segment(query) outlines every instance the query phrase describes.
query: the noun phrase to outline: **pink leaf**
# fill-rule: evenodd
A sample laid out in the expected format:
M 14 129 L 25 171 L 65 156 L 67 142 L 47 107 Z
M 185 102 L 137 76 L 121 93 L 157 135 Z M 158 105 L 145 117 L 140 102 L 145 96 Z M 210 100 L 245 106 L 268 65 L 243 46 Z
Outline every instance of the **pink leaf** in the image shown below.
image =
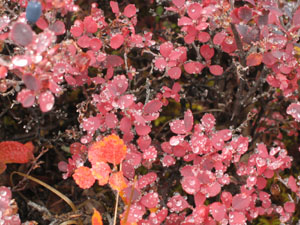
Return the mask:
M 176 161 L 173 157 L 169 155 L 165 155 L 161 161 L 163 166 L 165 167 L 169 167 L 170 166 L 175 165 Z
M 246 23 L 250 20 L 252 19 L 252 9 L 246 6 L 242 7 L 241 6 L 238 10 L 238 14 L 239 18 L 243 20 Z
M 205 59 L 206 60 L 210 60 L 214 55 L 214 49 L 209 47 L 209 45 L 202 45 L 200 49 L 201 56 L 202 55 Z
M 168 74 L 170 78 L 175 79 L 179 79 L 181 75 L 181 69 L 178 67 L 172 67 L 172 68 L 168 70 Z
M 295 203 L 293 202 L 286 202 L 284 205 L 284 207 L 285 211 L 291 213 L 295 212 Z
M 206 32 L 202 31 L 198 33 L 198 40 L 203 43 L 205 43 L 209 41 L 210 39 L 210 34 Z
M 191 4 L 188 8 L 187 12 L 190 18 L 194 19 L 192 20 L 197 20 L 201 15 L 202 9 L 201 5 L 198 3 L 195 3 Z
M 218 202 L 215 202 L 210 205 L 210 212 L 215 220 L 219 222 L 220 221 L 224 219 L 226 215 L 226 209 L 225 205 L 222 204 Z
M 296 181 L 296 179 L 292 176 L 290 176 L 288 180 L 288 185 L 290 189 L 294 192 L 297 192 L 299 188 L 298 187 Z
M 90 45 L 90 43 L 91 39 L 86 35 L 84 35 L 80 37 L 77 42 L 80 47 L 84 48 L 88 48 Z
M 300 103 L 293 103 L 289 105 L 286 112 L 288 112 L 286 113 L 290 115 L 298 122 L 300 122 Z
M 246 218 L 243 212 L 239 212 L 233 211 L 235 212 L 230 212 L 229 215 L 230 221 L 230 225 L 238 225 L 245 224 L 246 222 Z
M 150 146 L 150 147 L 144 150 L 143 155 L 143 159 L 150 160 L 155 160 L 157 157 L 157 151 L 154 146 Z
M 189 18 L 184 16 L 182 17 L 178 20 L 178 26 L 184 26 L 193 25 L 193 21 Z
M 114 1 L 110 1 L 110 7 L 112 8 L 112 12 L 116 14 L 119 14 L 119 10 L 118 3 Z
M 151 132 L 151 128 L 147 125 L 138 124 L 136 125 L 135 126 L 136 131 L 139 136 L 146 135 L 147 135 Z
M 26 107 L 30 107 L 34 104 L 35 100 L 35 96 L 33 91 L 27 89 L 23 89 L 22 91 L 18 93 L 17 100 L 18 101 L 22 104 L 23 107 L 28 108 Z
M 84 130 L 93 132 L 98 129 L 101 124 L 101 122 L 99 118 L 97 117 L 89 117 L 88 119 L 84 119 L 82 125 L 82 126 Z
M 144 135 L 146 136 L 140 136 L 137 141 L 139 148 L 143 151 L 148 148 L 151 144 L 152 139 L 151 139 L 149 135 Z
M 107 113 L 105 117 L 105 122 L 108 128 L 112 129 L 116 127 L 118 123 L 118 119 L 116 115 L 113 113 Z
M 65 33 L 66 29 L 65 30 L 65 25 L 62 21 L 58 20 L 55 23 L 50 25 L 49 28 L 49 29 L 55 33 L 55 35 L 61 35 Z
M 131 17 L 133 17 L 136 13 L 136 8 L 134 4 L 130 4 L 126 6 L 124 10 L 124 15 L 130 18 Z
M 144 206 L 150 209 L 153 208 L 155 208 L 159 202 L 159 200 L 158 193 L 154 192 L 150 193 L 148 193 L 142 197 L 141 202 Z
M 166 60 L 162 57 L 158 57 L 157 59 L 156 57 L 154 61 L 155 65 L 155 66 L 158 70 L 163 71 L 167 65 L 167 64 Z
M 176 120 L 170 123 L 170 125 L 171 131 L 176 134 L 186 134 L 185 124 L 183 120 Z
M 162 102 L 156 99 L 149 101 L 144 107 L 144 113 L 149 114 L 158 112 L 160 110 L 162 106 Z
M 168 201 L 167 205 L 170 209 L 170 210 L 178 212 L 183 211 L 185 209 L 190 207 L 190 206 L 186 200 L 185 198 L 180 195 L 176 195 L 174 196 Z
M 0 66 L 0 79 L 2 79 L 6 77 L 7 75 L 7 71 L 8 71 L 6 67 L 4 66 Z
M 254 53 L 250 54 L 247 58 L 247 63 L 246 61 L 247 66 L 257 66 L 261 64 L 262 60 L 262 55 L 259 53 Z
M 149 173 L 141 177 L 138 181 L 138 187 L 141 189 L 145 187 L 150 184 L 154 183 L 155 182 L 157 178 L 157 174 L 153 172 L 149 172 Z
M 223 74 L 223 68 L 221 66 L 217 65 L 213 65 L 209 66 L 209 68 L 210 72 L 214 75 L 219 76 Z
M 189 63 L 185 63 L 184 66 L 185 71 L 189 74 L 196 74 L 201 73 L 201 72 L 205 66 L 199 62 L 187 62 Z
M 211 114 L 206 113 L 202 118 L 201 121 L 202 125 L 205 127 L 205 131 L 207 132 L 211 132 L 215 125 L 215 121 L 216 121 L 215 117 Z
M 192 176 L 185 176 L 181 182 L 183 190 L 189 194 L 196 194 L 200 189 L 200 183 L 198 179 L 196 177 Z
M 110 43 L 111 48 L 116 49 L 117 49 L 124 43 L 124 39 L 123 35 L 119 34 L 118 34 L 116 35 L 115 35 L 111 38 Z
M 40 107 L 40 108 L 43 112 L 47 112 L 51 110 L 52 109 L 54 105 L 54 101 L 55 99 L 53 95 L 50 91 L 47 91 L 43 92 L 39 97 L 39 101 L 38 99 Z
M 184 123 L 186 132 L 188 132 L 192 130 L 193 126 L 193 115 L 191 110 L 189 109 L 185 112 L 184 117 Z
M 232 205 L 233 209 L 238 210 L 242 210 L 246 209 L 249 205 L 251 201 L 250 199 L 251 197 L 246 194 L 242 193 L 244 194 L 239 194 L 235 195 L 232 199 Z
M 185 4 L 185 0 L 172 0 L 173 4 L 177 7 L 179 8 L 183 6 Z
M 84 22 L 83 20 L 85 30 L 87 31 L 85 32 L 92 33 L 96 33 L 98 29 L 98 25 L 97 24 L 91 16 L 87 16 L 86 18 L 85 16 Z
M 10 33 L 11 39 L 17 44 L 22 46 L 26 46 L 30 44 L 32 42 L 33 38 L 33 32 L 30 26 L 25 23 L 18 22 L 13 25 L 13 26 Z
M 170 42 L 164 42 L 164 43 L 160 45 L 160 52 L 163 57 L 169 57 L 170 54 L 173 49 L 173 44 Z
M 121 119 L 120 124 L 120 130 L 124 133 L 130 131 L 131 127 L 131 120 L 127 117 L 125 116 Z

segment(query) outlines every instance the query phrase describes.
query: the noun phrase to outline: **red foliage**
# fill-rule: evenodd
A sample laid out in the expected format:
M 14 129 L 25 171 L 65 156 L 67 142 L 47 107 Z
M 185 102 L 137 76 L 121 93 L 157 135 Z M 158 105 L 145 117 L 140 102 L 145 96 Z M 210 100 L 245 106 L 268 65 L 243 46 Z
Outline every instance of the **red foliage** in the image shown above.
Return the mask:
M 25 108 L 38 106 L 43 113 L 54 113 L 60 106 L 54 100 L 70 89 L 79 88 L 83 94 L 84 101 L 77 105 L 80 141 L 70 145 L 71 158 L 58 164 L 65 179 L 71 175 L 80 188 L 88 189 L 97 181 L 100 186 L 108 184 L 114 190 L 120 193 L 125 205 L 121 218 L 123 224 L 244 224 L 264 215 L 273 216 L 278 213 L 281 223 L 292 223 L 300 190 L 299 179 L 287 174 L 292 165 L 292 158 L 287 151 L 298 137 L 300 115 L 299 92 L 300 69 L 299 65 L 300 51 L 298 40 L 300 25 L 300 9 L 295 1 L 282 2 L 257 0 L 237 1 L 203 0 L 174 0 L 166 1 L 155 10 L 155 27 L 150 24 L 146 32 L 138 7 L 145 5 L 142 1 L 137 5 L 109 1 L 111 12 L 105 12 L 96 3 L 92 3 L 89 14 L 73 13 L 71 21 L 65 16 L 81 9 L 71 1 L 42 1 L 42 15 L 6 15 L 0 16 L 0 53 L 13 52 L 0 59 L 0 90 L 5 96 L 16 91 L 17 100 Z M 33 156 L 33 149 L 18 142 L 6 141 L 0 143 L 0 173 L 4 171 L 7 163 L 27 163 Z M 284 193 L 292 192 L 289 200 L 274 201 L 270 187 L 275 182 L 282 182 L 285 189 Z M 91 224 L 102 224 L 101 214 L 95 209 Z M 38 29 L 34 29 L 25 22 L 35 21 Z M 16 1 L 22 7 L 26 7 L 27 1 Z M 175 188 L 179 193 L 171 193 Z

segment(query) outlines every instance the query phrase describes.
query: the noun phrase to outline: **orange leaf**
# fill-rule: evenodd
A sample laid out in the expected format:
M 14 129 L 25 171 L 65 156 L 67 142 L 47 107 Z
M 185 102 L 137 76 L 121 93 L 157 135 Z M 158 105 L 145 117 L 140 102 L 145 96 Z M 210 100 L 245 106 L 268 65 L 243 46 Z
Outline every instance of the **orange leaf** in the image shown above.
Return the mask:
M 261 64 L 262 60 L 262 55 L 259 53 L 254 53 L 250 54 L 247 58 L 247 63 L 246 61 L 247 66 L 257 66 Z
M 119 192 L 126 188 L 127 186 L 127 184 L 122 171 L 117 172 L 113 173 L 112 173 L 110 177 L 109 182 L 110 186 L 115 190 L 119 191 Z
M 29 160 L 33 158 L 33 153 L 34 147 L 31 142 L 25 144 L 25 145 L 19 142 L 13 141 L 2 141 L 4 142 L 0 142 L 0 175 L 6 169 L 6 165 L 4 164 L 13 163 L 25 163 L 29 162 Z
M 83 189 L 85 189 L 89 188 L 94 184 L 95 180 L 94 175 L 93 177 L 92 172 L 90 168 L 83 166 L 80 167 L 76 169 L 74 175 L 73 173 L 73 178 L 78 186 Z
M 88 158 L 91 163 L 94 164 L 98 162 L 108 162 L 117 165 L 119 164 L 125 159 L 127 148 L 122 139 L 120 139 L 117 135 L 113 134 L 103 138 L 102 140 L 93 144 L 89 149 L 88 154 Z
M 94 208 L 94 212 L 92 218 L 92 225 L 103 225 L 102 218 L 101 214 Z
M 92 165 L 92 173 L 96 180 L 97 178 L 99 185 L 101 185 L 102 186 L 107 184 L 109 179 L 109 176 L 111 172 L 111 170 L 108 164 L 104 162 L 97 162 L 97 163 Z

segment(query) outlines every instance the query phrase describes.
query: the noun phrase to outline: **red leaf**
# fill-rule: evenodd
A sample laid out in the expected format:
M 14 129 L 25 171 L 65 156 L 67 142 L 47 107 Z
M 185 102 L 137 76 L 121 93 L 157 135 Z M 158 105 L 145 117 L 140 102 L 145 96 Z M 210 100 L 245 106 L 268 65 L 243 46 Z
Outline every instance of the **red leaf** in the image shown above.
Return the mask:
M 206 60 L 210 60 L 214 55 L 214 49 L 209 47 L 209 45 L 202 45 L 200 49 L 201 56 L 202 55 L 205 59 Z
M 247 66 L 257 66 L 261 64 L 262 60 L 262 55 L 259 53 L 254 53 L 250 54 L 247 58 Z
M 92 218 L 92 225 L 103 225 L 102 218 L 101 214 L 94 208 L 94 212 Z
M 124 15 L 130 18 L 131 17 L 133 17 L 136 13 L 136 8 L 134 4 L 130 4 L 126 6 L 124 10 Z
M 124 39 L 123 35 L 119 34 L 114 35 L 111 39 L 110 42 L 110 44 L 111 48 L 116 49 L 117 49 L 124 43 Z
M 82 167 L 77 168 L 72 176 L 78 186 L 83 189 L 87 189 L 91 187 L 94 184 L 95 180 L 94 176 L 92 174 L 92 170 L 91 172 L 90 168 L 84 166 L 80 166 Z
M 5 164 L 10 163 L 25 163 L 29 162 L 29 160 L 33 159 L 33 153 L 34 147 L 31 142 L 25 144 L 25 145 L 19 142 L 13 141 L 2 141 L 4 142 L 0 142 L 0 175 L 6 168 Z
M 213 65 L 209 66 L 209 68 L 210 72 L 214 75 L 219 76 L 223 74 L 223 68 L 221 66 L 217 65 Z

